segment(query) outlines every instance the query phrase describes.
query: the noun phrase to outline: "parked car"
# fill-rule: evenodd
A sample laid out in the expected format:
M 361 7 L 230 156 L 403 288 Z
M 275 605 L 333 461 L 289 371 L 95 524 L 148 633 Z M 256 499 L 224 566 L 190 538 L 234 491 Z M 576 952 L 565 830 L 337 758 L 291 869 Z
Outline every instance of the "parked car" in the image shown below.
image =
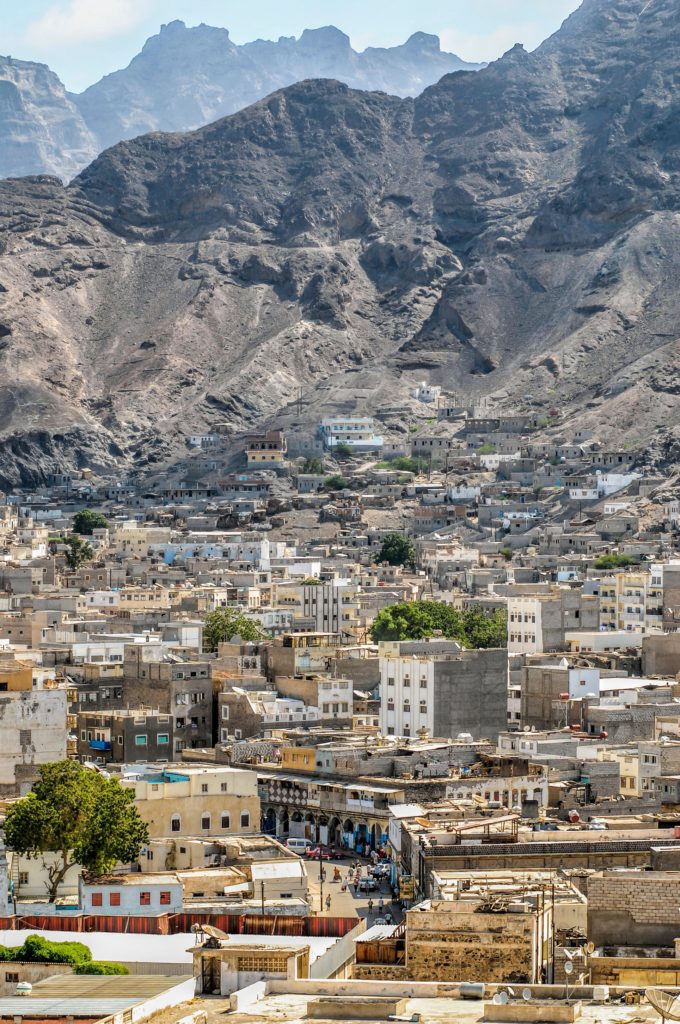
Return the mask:
M 375 878 L 379 880 L 389 877 L 390 873 L 390 865 L 386 863 L 377 863 L 371 870 L 371 875 Z
M 379 887 L 375 879 L 371 877 L 363 877 L 359 880 L 358 889 L 361 892 L 371 892 L 375 891 Z
M 323 847 L 315 847 L 307 851 L 306 856 L 309 859 L 313 859 L 332 860 L 332 852 Z

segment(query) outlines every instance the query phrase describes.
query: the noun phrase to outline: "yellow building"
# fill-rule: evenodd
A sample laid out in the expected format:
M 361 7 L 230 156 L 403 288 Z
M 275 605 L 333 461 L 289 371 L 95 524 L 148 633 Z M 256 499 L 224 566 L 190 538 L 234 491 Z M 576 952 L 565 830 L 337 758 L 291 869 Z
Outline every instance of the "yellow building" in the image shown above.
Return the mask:
M 221 837 L 258 833 L 260 829 L 260 801 L 258 793 L 256 773 L 224 766 L 212 767 L 186 766 L 165 766 L 157 772 L 147 768 L 140 770 L 140 774 L 123 780 L 123 785 L 134 787 L 137 809 L 149 827 L 150 839 L 172 836 Z
M 33 688 L 33 671 L 34 667 L 32 663 L 16 659 L 11 653 L 1 652 L 0 657 L 0 692 L 30 692 Z
M 281 750 L 281 767 L 283 771 L 304 772 L 314 773 L 316 769 L 316 749 L 312 747 L 307 748 L 303 747 L 283 747 Z

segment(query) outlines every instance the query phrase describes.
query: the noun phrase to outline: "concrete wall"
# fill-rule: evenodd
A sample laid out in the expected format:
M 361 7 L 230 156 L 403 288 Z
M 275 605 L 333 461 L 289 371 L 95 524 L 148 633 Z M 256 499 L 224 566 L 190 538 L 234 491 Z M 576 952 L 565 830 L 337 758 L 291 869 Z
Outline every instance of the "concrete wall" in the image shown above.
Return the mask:
M 60 975 L 69 975 L 73 973 L 73 968 L 66 964 L 24 963 L 7 961 L 0 964 L 0 996 L 14 996 L 18 982 L 27 982 L 34 984 L 47 978 L 51 978 Z
M 454 738 L 461 732 L 471 733 L 474 739 L 489 738 L 495 739 L 507 726 L 507 652 L 504 648 L 463 652 L 453 660 L 434 663 L 434 720 L 437 736 Z
M 652 635 L 642 638 L 642 672 L 644 677 L 661 676 L 671 678 L 675 677 L 680 671 L 680 632 L 674 632 L 662 635 Z M 680 594 L 678 594 L 678 612 L 680 615 Z M 666 600 L 664 600 L 664 611 L 667 610 Z M 672 628 L 677 629 L 677 623 Z
M 67 721 L 67 694 L 65 689 L 56 689 L 0 695 L 0 733 L 2 740 L 0 755 L 0 796 L 18 796 L 26 793 L 37 776 L 38 765 L 66 759 Z

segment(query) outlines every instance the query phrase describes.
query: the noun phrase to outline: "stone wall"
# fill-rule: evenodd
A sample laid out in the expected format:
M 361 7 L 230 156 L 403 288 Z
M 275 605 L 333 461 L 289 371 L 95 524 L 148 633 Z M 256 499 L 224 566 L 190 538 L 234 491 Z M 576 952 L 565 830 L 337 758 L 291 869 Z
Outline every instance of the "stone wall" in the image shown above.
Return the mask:
M 534 916 L 530 914 L 480 913 L 470 904 L 448 904 L 444 910 L 437 910 L 444 904 L 433 904 L 433 909 L 426 912 L 412 911 L 407 914 L 407 969 L 409 978 L 419 981 L 439 980 L 444 981 L 527 982 L 532 981 Z

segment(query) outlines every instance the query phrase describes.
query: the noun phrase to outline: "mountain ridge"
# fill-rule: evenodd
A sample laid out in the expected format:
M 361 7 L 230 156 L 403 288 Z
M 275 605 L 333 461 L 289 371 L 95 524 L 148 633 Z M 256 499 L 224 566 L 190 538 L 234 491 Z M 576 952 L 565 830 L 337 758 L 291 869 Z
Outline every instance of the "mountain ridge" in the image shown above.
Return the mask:
M 246 107 L 281 88 L 307 78 L 333 77 L 357 88 L 386 91 L 401 96 L 417 93 L 452 69 L 478 68 L 442 51 L 438 37 L 417 32 L 401 46 L 354 51 L 348 36 L 333 26 L 305 30 L 300 37 L 282 37 L 276 41 L 256 40 L 239 46 L 231 41 L 228 30 L 203 24 L 189 28 L 180 20 L 163 25 L 126 67 L 110 73 L 80 94 L 68 93 L 54 72 L 45 65 L 0 57 L 0 178 L 46 173 L 70 180 L 102 151 L 115 144 L 152 131 L 191 131 Z
M 680 43 L 674 0 L 656 0 L 641 21 L 642 0 L 589 0 L 545 46 L 530 55 L 518 46 L 477 74 L 451 73 L 413 100 L 355 91 L 336 81 L 305 81 L 273 94 L 241 112 L 184 136 L 153 133 L 106 151 L 66 189 L 52 179 L 0 182 L 0 364 L 13 388 L 0 388 L 0 477 L 21 480 L 57 463 L 148 470 L 179 456 L 187 433 L 209 432 L 221 423 L 237 433 L 255 426 L 313 424 L 327 411 L 378 412 L 395 435 L 405 430 L 402 416 L 390 417 L 415 381 L 429 379 L 451 390 L 515 407 L 528 397 L 546 413 L 558 403 L 576 424 L 608 430 L 623 442 L 669 443 L 680 435 L 680 334 L 675 323 L 680 268 L 680 140 L 674 57 Z

